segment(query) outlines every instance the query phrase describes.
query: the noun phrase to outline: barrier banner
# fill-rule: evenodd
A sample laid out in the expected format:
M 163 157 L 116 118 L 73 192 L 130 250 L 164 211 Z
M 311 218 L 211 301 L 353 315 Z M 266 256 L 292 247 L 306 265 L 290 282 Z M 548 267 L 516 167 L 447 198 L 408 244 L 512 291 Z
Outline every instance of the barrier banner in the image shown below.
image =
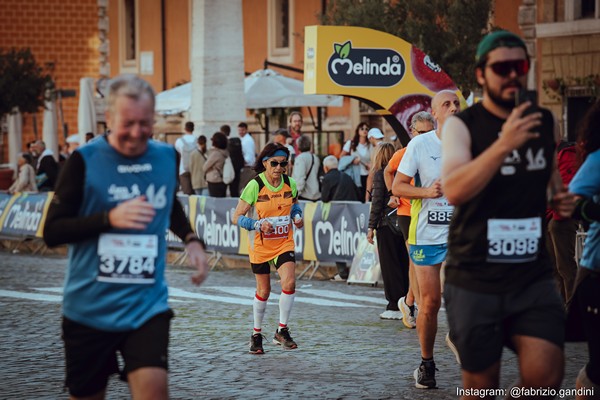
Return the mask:
M 203 239 L 208 250 L 216 251 L 228 254 L 244 254 L 240 252 L 240 228 L 236 225 L 232 224 L 231 217 L 239 200 L 235 198 L 217 198 L 201 196 L 191 196 L 193 200 L 189 203 L 195 202 L 195 206 L 190 208 L 190 218 L 192 223 L 192 227 L 199 237 Z
M 13 197 L 12 195 L 6 192 L 0 192 L 0 227 L 1 227 L 4 215 L 4 211 L 8 209 L 9 205 L 10 204 Z
M 360 239 L 365 236 L 368 228 L 369 205 L 357 202 L 349 202 L 339 203 L 335 202 L 327 203 L 314 203 L 316 208 L 311 219 L 304 229 L 312 234 L 311 243 L 307 243 L 305 256 L 305 260 L 315 260 L 332 262 L 339 261 L 351 262 L 355 254 Z
M 44 224 L 48 209 L 53 193 L 20 193 L 13 196 L 12 201 L 9 202 L 2 213 L 0 230 L 3 234 L 15 236 L 33 236 L 41 238 Z

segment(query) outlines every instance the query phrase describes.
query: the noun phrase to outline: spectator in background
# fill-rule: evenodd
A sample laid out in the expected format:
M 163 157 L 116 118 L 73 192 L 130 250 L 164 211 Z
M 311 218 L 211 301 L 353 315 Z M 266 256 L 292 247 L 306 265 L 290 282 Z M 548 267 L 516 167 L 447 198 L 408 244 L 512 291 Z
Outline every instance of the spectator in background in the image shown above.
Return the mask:
M 179 171 L 179 183 L 183 193 L 189 195 L 194 194 L 191 182 L 190 165 L 190 156 L 196 148 L 196 140 L 193 134 L 194 128 L 194 122 L 188 121 L 185 125 L 185 133 L 175 141 L 175 148 L 179 154 L 180 158 Z
M 546 211 L 548 222 L 547 228 L 548 234 L 546 240 L 548 252 L 552 260 L 554 269 L 554 277 L 562 297 L 565 302 L 572 297 L 577 271 L 577 264 L 575 258 L 575 250 L 576 236 L 579 223 L 574 219 L 561 217 L 552 207 L 548 207 Z M 565 187 L 567 187 L 578 169 L 578 163 L 575 144 L 562 141 L 557 146 L 556 164 L 562 181 Z
M 34 146 L 36 154 L 39 154 L 36 171 L 38 186 L 39 191 L 53 191 L 58 176 L 59 166 L 55 158 L 52 150 L 46 148 L 45 142 L 39 140 L 35 142 Z
M 224 124 L 219 128 L 220 132 L 222 132 L 228 139 L 229 137 L 231 132 L 231 128 L 228 124 Z
M 585 336 L 588 342 L 589 361 L 579 372 L 576 382 L 577 389 L 584 388 L 591 390 L 591 396 L 583 395 L 576 396 L 577 400 L 597 398 L 600 386 L 600 318 L 600 258 L 600 102 L 598 99 L 587 112 L 580 126 L 578 138 L 578 144 L 583 162 L 580 168 L 569 184 L 569 189 L 576 197 L 577 201 L 573 216 L 590 224 L 586 239 L 578 273 L 576 287 L 572 305 L 580 314 Z
M 74 134 L 69 136 L 68 136 L 66 140 L 67 148 L 67 154 L 70 155 L 79 147 L 80 143 L 79 134 Z
M 228 145 L 227 149 L 233 165 L 235 174 L 235 178 L 229 185 L 229 189 L 230 197 L 239 197 L 240 181 L 243 167 L 245 163 L 244 159 L 241 139 L 237 137 L 230 137 L 231 129 L 229 125 L 223 125 L 220 129 L 228 138 Z
M 36 183 L 36 174 L 34 169 L 31 165 L 31 155 L 27 153 L 20 153 L 17 160 L 18 168 L 18 173 L 17 178 L 13 184 L 9 187 L 8 192 L 13 194 L 17 192 L 36 192 L 38 191 Z
M 378 145 L 382 144 L 384 139 L 384 135 L 379 128 L 371 128 L 368 132 L 367 137 L 372 147 L 371 156 L 371 160 L 370 164 L 373 165 L 374 154 L 376 149 Z M 371 193 L 373 182 L 373 175 L 375 171 L 371 168 L 367 177 L 365 202 L 371 201 Z
M 248 131 L 248 125 L 244 122 L 240 122 L 238 125 L 238 134 L 241 139 L 242 153 L 244 161 L 244 164 L 242 168 L 241 175 L 238 187 L 238 190 L 245 187 L 250 180 L 254 178 L 257 175 L 253 169 L 256 157 L 256 146 L 251 134 Z
M 85 142 L 87 143 L 91 141 L 95 136 L 93 132 L 87 132 L 85 135 Z
M 289 124 L 288 127 L 288 131 L 290 135 L 291 140 L 285 144 L 289 144 L 288 145 L 292 144 L 295 150 L 293 155 L 298 155 L 299 151 L 297 145 L 297 140 L 302 134 L 303 118 L 301 112 L 295 111 L 290 113 L 288 120 Z
M 395 209 L 388 206 L 390 198 L 390 192 L 386 187 L 384 180 L 384 169 L 391 159 L 394 153 L 394 146 L 390 143 L 384 143 L 376 148 L 373 164 L 374 175 L 373 196 L 368 227 L 367 239 L 369 243 L 374 244 L 373 238 L 377 235 L 377 247 L 380 261 L 381 273 L 384 284 L 384 292 L 388 303 L 384 312 L 380 314 L 380 318 L 399 320 L 404 317 L 397 304 L 401 298 L 406 296 L 409 288 L 409 271 L 408 252 L 405 246 L 403 235 L 397 235 L 391 230 L 385 217 L 388 213 L 395 213 Z
M 321 198 L 321 194 L 319 190 L 318 172 L 321 164 L 319 158 L 311 152 L 312 142 L 308 135 L 301 135 L 296 142 L 300 153 L 296 158 L 292 176 L 296 182 L 296 186 L 298 191 L 298 197 L 300 200 L 317 201 Z
M 321 201 L 325 203 L 332 201 L 359 201 L 360 192 L 350 176 L 338 170 L 338 161 L 336 157 L 332 156 L 327 156 L 323 161 L 323 169 L 325 174 L 323 178 L 321 197 Z M 334 281 L 343 282 L 348 280 L 349 270 L 345 261 L 336 261 L 336 265 L 338 272 L 331 280 Z
M 205 174 L 208 185 L 209 195 L 212 197 L 226 197 L 227 186 L 223 181 L 223 172 L 225 160 L 229 155 L 227 148 L 228 141 L 226 136 L 221 132 L 215 132 L 212 137 L 212 148 L 204 165 Z
M 340 160 L 340 170 L 345 171 L 347 163 L 342 164 L 342 157 L 349 155 L 355 156 L 352 160 L 352 164 L 360 166 L 360 185 L 358 185 L 361 192 L 361 201 L 365 201 L 366 196 L 367 178 L 369 174 L 371 159 L 372 147 L 367 137 L 369 129 L 368 124 L 362 122 L 357 125 L 353 139 L 346 142 L 343 147 Z
M 197 149 L 190 155 L 190 170 L 192 187 L 196 195 L 201 195 L 208 196 L 208 188 L 205 175 L 204 166 L 207 159 L 207 141 L 205 135 L 200 135 L 197 140 Z

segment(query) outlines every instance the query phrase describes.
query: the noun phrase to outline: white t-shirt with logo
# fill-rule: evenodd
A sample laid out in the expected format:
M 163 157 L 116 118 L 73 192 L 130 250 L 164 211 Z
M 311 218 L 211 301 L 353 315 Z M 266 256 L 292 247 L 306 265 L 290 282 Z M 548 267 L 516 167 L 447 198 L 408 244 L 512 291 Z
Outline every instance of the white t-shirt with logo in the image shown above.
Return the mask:
M 190 158 L 191 154 L 196 148 L 196 139 L 193 134 L 187 133 L 176 140 L 175 145 L 175 149 L 179 152 L 180 156 L 179 174 L 181 175 L 186 172 L 190 172 Z
M 445 197 L 431 199 L 411 199 L 411 219 L 408 242 L 413 245 L 431 245 L 446 244 L 450 219 L 454 210 Z M 441 142 L 434 130 L 414 137 L 409 143 L 397 171 L 403 174 L 415 178 L 415 187 L 430 187 L 441 175 Z

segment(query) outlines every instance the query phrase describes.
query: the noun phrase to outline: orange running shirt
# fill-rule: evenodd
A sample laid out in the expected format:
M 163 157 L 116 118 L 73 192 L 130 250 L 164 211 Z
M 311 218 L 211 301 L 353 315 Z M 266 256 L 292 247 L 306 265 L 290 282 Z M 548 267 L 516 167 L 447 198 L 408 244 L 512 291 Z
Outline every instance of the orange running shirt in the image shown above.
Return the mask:
M 273 260 L 285 252 L 295 252 L 291 214 L 292 205 L 297 201 L 296 181 L 286 175 L 282 175 L 281 184 L 276 188 L 270 185 L 263 172 L 250 181 L 241 194 L 240 199 L 255 207 L 256 219 L 268 219 L 274 227 L 274 233 L 265 234 L 260 231 L 249 232 L 249 255 L 251 264 L 259 264 Z
M 390 169 L 394 171 L 397 171 L 399 165 L 406 151 L 406 147 L 405 147 L 395 152 L 393 156 L 390 160 L 388 164 Z M 400 204 L 398 207 L 397 215 L 410 216 L 411 214 L 411 206 L 410 199 L 406 199 L 401 197 L 400 200 Z M 411 180 L 411 184 L 414 184 L 414 180 L 415 179 Z

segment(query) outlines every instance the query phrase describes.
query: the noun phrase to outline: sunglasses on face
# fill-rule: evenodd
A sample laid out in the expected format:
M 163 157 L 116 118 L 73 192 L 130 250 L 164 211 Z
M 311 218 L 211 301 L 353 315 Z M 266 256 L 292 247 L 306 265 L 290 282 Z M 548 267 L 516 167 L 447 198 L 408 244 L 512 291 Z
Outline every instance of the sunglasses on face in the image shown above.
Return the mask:
M 272 160 L 270 161 L 269 162 L 271 167 L 276 168 L 274 167 L 280 166 L 283 168 L 287 167 L 288 163 L 288 161 L 277 162 L 277 161 Z
M 524 59 L 520 60 L 516 60 L 500 62 L 493 63 L 488 65 L 496 75 L 503 77 L 509 76 L 513 70 L 516 72 L 517 76 L 523 76 L 527 74 L 530 66 L 528 61 Z

